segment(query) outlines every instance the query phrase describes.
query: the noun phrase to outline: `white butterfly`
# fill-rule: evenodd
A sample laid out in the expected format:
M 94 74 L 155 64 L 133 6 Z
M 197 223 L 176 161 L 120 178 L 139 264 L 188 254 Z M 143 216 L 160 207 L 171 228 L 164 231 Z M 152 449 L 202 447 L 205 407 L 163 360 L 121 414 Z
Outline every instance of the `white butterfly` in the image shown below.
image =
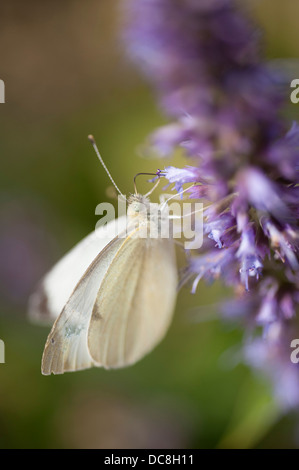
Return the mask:
M 163 209 L 167 210 L 167 204 L 163 204 L 162 215 L 158 204 L 151 204 L 146 196 L 136 194 L 129 199 L 128 215 L 111 222 L 105 227 L 107 237 L 104 241 L 96 232 L 89 235 L 70 251 L 44 278 L 38 290 L 32 297 L 30 303 L 31 316 L 36 319 L 51 318 L 56 319 L 46 343 L 42 360 L 42 373 L 46 375 L 53 373 L 57 374 L 89 368 L 95 366 L 110 368 L 119 368 L 133 364 L 142 358 L 158 344 L 166 333 L 172 318 L 176 301 L 177 283 L 177 271 L 173 238 L 152 238 L 148 236 L 149 230 L 159 226 L 164 219 Z M 103 162 L 102 163 L 109 176 L 117 188 Z M 117 222 L 118 233 L 115 237 L 115 226 Z M 90 137 L 100 159 L 94 140 Z

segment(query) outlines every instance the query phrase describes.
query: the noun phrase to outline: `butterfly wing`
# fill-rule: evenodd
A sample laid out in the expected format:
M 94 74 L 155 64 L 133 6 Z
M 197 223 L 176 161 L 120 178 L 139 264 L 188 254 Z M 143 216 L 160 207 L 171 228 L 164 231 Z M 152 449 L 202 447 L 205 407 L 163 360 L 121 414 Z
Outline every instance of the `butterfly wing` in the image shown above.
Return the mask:
M 136 362 L 153 349 L 165 335 L 171 321 L 175 305 L 177 285 L 177 272 L 174 249 L 173 240 L 169 239 L 163 239 L 135 238 L 131 236 L 126 239 L 111 264 L 100 286 L 93 309 L 88 334 L 88 345 L 91 356 L 96 363 L 106 368 L 116 368 L 123 367 Z
M 51 324 L 58 317 L 73 291 L 75 287 L 91 263 L 106 245 L 114 238 L 116 234 L 125 229 L 126 223 L 126 217 L 124 216 L 108 223 L 106 227 L 100 228 L 90 234 L 81 241 L 60 260 L 43 279 L 36 292 L 32 294 L 29 300 L 29 315 L 31 319 L 40 323 Z
M 42 361 L 42 374 L 47 375 L 52 373 L 56 374 L 88 368 L 96 364 L 90 354 L 87 345 L 87 337 L 88 327 L 94 304 L 101 283 L 119 249 L 124 242 L 124 239 L 116 237 L 106 246 L 91 264 L 78 283 L 61 313 L 55 322 L 49 335 L 44 350 Z

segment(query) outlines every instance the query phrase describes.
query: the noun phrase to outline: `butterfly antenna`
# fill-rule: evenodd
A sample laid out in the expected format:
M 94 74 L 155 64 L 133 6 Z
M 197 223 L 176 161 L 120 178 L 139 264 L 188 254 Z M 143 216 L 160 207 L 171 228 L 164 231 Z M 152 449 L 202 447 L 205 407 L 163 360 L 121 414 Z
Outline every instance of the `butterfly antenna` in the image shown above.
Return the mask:
M 101 156 L 98 149 L 95 139 L 92 135 L 88 135 L 88 138 L 92 145 L 94 149 L 96 154 L 100 161 L 107 174 L 111 181 L 113 185 L 121 196 L 125 197 L 120 190 L 113 179 Z
M 143 173 L 137 173 L 134 178 L 134 186 L 135 194 L 137 195 L 138 193 L 136 184 L 136 180 L 138 176 L 142 175 L 159 176 L 157 177 L 161 176 L 156 174 L 158 173 L 147 173 L 141 172 Z M 146 196 L 150 195 L 157 186 L 158 184 L 156 183 L 152 189 L 144 196 Z M 159 183 L 159 180 L 158 181 Z

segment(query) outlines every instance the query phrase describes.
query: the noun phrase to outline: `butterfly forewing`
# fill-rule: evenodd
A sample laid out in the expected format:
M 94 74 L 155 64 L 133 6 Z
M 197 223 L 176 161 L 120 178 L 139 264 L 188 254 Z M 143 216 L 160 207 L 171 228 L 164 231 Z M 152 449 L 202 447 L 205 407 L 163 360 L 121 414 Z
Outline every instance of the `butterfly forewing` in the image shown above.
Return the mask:
M 133 236 L 128 238 L 121 247 L 103 279 L 94 305 L 88 333 L 88 345 L 92 358 L 100 365 L 107 368 L 114 368 L 123 367 L 136 362 L 152 349 L 164 336 L 169 326 L 172 316 L 176 297 L 177 277 L 173 240 L 163 239 L 137 238 Z

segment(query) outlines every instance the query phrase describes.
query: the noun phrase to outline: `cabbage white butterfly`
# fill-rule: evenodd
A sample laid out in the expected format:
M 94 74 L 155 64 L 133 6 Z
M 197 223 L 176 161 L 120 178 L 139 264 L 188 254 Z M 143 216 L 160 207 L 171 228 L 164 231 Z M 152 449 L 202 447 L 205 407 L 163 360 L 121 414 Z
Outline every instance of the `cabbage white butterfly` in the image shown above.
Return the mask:
M 178 280 L 173 238 L 148 237 L 149 229 L 157 230 L 167 215 L 167 204 L 160 205 L 150 203 L 148 196 L 151 192 L 144 196 L 137 193 L 135 184 L 135 193 L 129 200 L 127 215 L 107 224 L 105 241 L 93 232 L 72 249 L 44 278 L 39 289 L 32 297 L 30 303 L 31 316 L 37 319 L 47 318 L 56 319 L 46 342 L 42 359 L 42 373 L 46 375 L 86 369 L 95 366 L 107 368 L 119 368 L 134 364 L 152 350 L 163 338 L 172 319 L 175 305 Z M 115 187 L 121 193 L 113 180 L 100 155 L 93 137 L 89 137 L 103 166 Z M 119 233 L 115 236 L 115 223 L 118 224 Z

